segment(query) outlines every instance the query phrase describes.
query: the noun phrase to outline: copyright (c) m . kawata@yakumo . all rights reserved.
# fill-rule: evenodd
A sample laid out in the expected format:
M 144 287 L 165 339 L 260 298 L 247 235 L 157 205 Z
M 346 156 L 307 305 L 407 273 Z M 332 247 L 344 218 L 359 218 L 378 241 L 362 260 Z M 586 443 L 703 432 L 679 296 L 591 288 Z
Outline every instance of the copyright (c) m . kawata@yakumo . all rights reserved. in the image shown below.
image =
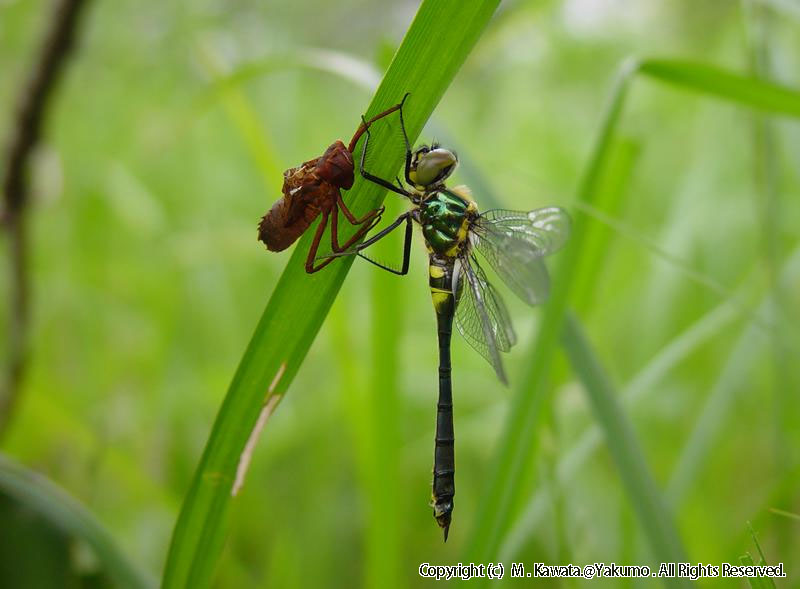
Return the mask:
M 614 563 L 606 563 L 550 565 L 538 562 L 531 565 L 520 563 L 511 563 L 507 570 L 511 578 L 582 578 L 586 579 L 601 578 L 686 578 L 692 580 L 706 577 L 735 578 L 782 578 L 786 576 L 783 564 L 771 565 L 736 565 L 728 563 L 717 565 L 698 563 L 661 563 L 657 568 L 644 565 L 622 565 Z M 435 565 L 424 562 L 419 568 L 420 576 L 439 580 L 481 578 L 500 579 L 504 577 L 506 570 L 502 563 L 477 564 Z

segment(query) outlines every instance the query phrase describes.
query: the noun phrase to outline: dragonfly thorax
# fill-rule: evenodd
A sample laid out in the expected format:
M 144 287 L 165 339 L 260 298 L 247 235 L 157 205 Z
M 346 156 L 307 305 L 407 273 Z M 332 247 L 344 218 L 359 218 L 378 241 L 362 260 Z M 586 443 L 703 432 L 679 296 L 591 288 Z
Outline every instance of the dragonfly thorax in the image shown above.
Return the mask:
M 475 203 L 450 190 L 444 190 L 427 194 L 423 201 L 419 204 L 418 217 L 426 243 L 430 251 L 437 254 L 453 257 L 458 254 L 462 246 L 467 243 L 467 236 L 470 222 L 477 214 Z

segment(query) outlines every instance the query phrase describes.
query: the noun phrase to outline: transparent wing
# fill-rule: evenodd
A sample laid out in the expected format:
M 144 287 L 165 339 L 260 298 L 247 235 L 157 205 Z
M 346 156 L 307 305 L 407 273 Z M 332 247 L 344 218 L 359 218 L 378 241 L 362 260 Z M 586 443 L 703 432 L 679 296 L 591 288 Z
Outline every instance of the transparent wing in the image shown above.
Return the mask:
M 462 256 L 457 267 L 457 279 L 455 323 L 458 330 L 471 346 L 483 356 L 493 366 L 499 379 L 506 385 L 507 381 L 499 351 L 507 352 L 516 342 L 516 335 L 511 324 L 505 305 L 496 290 L 487 280 L 485 274 L 474 256 Z
M 566 211 L 558 207 L 547 207 L 528 212 L 513 211 L 498 209 L 486 211 L 473 224 L 471 235 L 472 242 L 512 291 L 530 305 L 540 304 L 547 299 L 549 292 L 549 277 L 542 258 L 560 249 L 568 238 L 570 229 L 570 219 Z

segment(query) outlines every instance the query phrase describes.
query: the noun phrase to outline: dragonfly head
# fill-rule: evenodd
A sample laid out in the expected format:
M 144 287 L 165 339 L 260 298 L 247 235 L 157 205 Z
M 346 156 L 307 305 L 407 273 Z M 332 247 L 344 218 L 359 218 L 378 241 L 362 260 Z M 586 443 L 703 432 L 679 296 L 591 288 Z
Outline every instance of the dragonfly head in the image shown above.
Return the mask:
M 425 189 L 442 184 L 454 171 L 458 163 L 457 153 L 434 144 L 429 147 L 423 145 L 414 152 L 409 170 L 409 178 L 417 188 Z

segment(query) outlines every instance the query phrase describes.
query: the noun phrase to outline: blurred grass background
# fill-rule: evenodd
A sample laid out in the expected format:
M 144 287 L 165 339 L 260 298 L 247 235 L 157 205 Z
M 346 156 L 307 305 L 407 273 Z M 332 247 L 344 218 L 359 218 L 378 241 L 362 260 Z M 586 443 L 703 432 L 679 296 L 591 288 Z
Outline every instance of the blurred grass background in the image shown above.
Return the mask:
M 32 175 L 32 355 L 19 409 L 1 449 L 59 484 L 89 507 L 132 559 L 158 577 L 178 510 L 232 374 L 289 254 L 268 254 L 256 240 L 256 222 L 279 194 L 282 170 L 321 153 L 334 138 L 348 138 L 413 15 L 418 3 L 218 2 L 139 3 L 124 0 L 90 5 L 79 47 L 55 98 Z M 590 287 L 569 297 L 598 359 L 621 396 L 636 395 L 637 403 L 623 403 L 650 471 L 669 503 L 686 553 L 692 562 L 734 562 L 753 546 L 745 523 L 751 520 L 769 562 L 784 562 L 792 583 L 800 582 L 798 523 L 769 510 L 800 512 L 798 325 L 799 130 L 798 124 L 645 79 L 633 83 L 600 187 L 603 211 L 586 211 L 591 235 L 580 253 L 596 272 Z M 408 278 L 395 278 L 357 261 L 287 396 L 267 425 L 234 511 L 234 525 L 216 576 L 219 586 L 404 586 L 420 584 L 419 563 L 458 563 L 467 548 L 512 397 L 464 341 L 453 339 L 458 492 L 450 541 L 444 546 L 428 509 L 438 361 L 423 249 L 418 238 Z M 449 138 L 474 170 L 462 169 L 454 182 L 483 180 L 488 198 L 507 208 L 530 209 L 550 204 L 572 206 L 618 65 L 629 55 L 692 59 L 799 87 L 800 10 L 785 2 L 567 0 L 505 2 L 443 99 L 422 139 Z M 578 376 L 559 349 L 554 357 L 536 451 L 512 494 L 512 520 L 493 559 L 531 563 L 651 562 L 651 553 L 612 455 L 592 428 L 595 418 Z M 0 586 L 62 586 L 58 580 L 30 581 L 33 573 L 84 585 L 107 583 L 89 549 L 77 542 L 55 542 L 47 525 L 6 496 L 0 506 Z M 49 1 L 5 1 L 0 4 L 0 134 L 6 137 L 14 99 L 49 11 Z M 531 311 L 505 291 L 521 341 L 507 359 L 512 388 L 527 370 L 541 310 Z M 574 467 L 575 447 L 593 436 L 596 449 Z M 390 199 L 389 213 L 400 213 L 404 204 Z M 730 586 L 728 581 L 710 580 L 700 586 Z

